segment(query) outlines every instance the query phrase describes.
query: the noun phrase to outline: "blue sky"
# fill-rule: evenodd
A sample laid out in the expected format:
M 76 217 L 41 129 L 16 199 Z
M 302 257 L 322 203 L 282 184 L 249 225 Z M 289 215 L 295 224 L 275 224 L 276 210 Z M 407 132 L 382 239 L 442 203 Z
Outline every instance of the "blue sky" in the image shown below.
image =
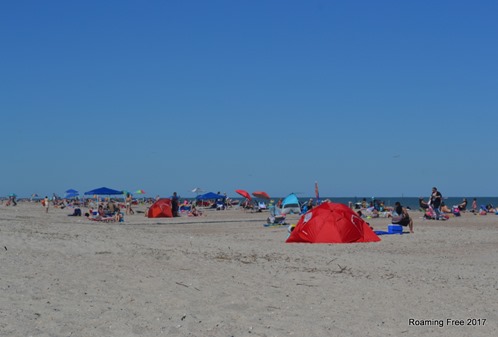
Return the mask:
M 265 190 L 272 196 L 284 196 L 293 191 L 312 196 L 314 181 L 319 181 L 321 196 L 426 196 L 435 185 L 447 196 L 496 196 L 498 164 L 495 147 L 498 122 L 498 2 L 492 1 L 193 1 L 13 1 L 0 3 L 0 110 L 3 159 L 0 166 L 0 196 L 14 192 L 20 195 L 62 193 L 71 187 L 84 192 L 100 186 L 128 190 L 145 189 L 149 195 L 169 196 L 174 191 L 188 198 L 195 187 L 236 196 L 234 189 Z

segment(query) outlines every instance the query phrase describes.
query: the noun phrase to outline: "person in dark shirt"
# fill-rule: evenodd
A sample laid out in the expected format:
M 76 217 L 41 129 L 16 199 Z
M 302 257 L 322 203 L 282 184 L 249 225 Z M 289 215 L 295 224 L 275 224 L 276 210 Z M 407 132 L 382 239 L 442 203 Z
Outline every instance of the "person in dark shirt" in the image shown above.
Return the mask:
M 178 212 L 179 208 L 179 199 L 176 192 L 174 192 L 172 197 L 171 199 L 171 203 L 172 213 L 173 217 L 177 217 L 179 216 Z
M 465 198 L 463 198 L 462 202 L 459 204 L 458 205 L 459 210 L 463 212 L 466 211 L 467 205 L 467 199 Z
M 395 203 L 395 207 L 394 211 L 399 215 L 397 216 L 401 216 L 401 220 L 397 223 L 402 226 L 407 226 L 409 227 L 410 233 L 414 233 L 413 226 L 413 221 L 409 215 L 409 214 L 406 208 L 401 205 L 399 201 Z
M 430 204 L 434 210 L 436 214 L 436 218 L 437 220 L 441 219 L 441 211 L 440 209 L 442 201 L 442 194 L 438 191 L 436 187 L 433 187 L 432 189 L 432 193 L 430 199 Z

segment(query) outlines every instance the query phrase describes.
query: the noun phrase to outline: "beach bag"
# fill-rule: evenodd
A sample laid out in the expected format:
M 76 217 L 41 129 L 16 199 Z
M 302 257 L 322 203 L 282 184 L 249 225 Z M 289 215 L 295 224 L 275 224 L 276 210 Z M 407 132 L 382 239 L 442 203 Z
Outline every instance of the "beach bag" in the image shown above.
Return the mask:
M 402 221 L 403 217 L 403 215 L 395 215 L 397 216 L 393 216 L 392 219 L 392 224 L 398 224 Z

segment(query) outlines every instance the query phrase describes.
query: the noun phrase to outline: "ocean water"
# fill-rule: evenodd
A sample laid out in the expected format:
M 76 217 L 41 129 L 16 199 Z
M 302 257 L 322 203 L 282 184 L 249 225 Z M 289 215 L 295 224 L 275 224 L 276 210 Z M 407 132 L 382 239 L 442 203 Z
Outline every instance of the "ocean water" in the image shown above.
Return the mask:
M 375 197 L 375 200 L 383 201 L 385 206 L 394 206 L 395 202 L 399 201 L 403 206 L 408 207 L 413 210 L 419 209 L 419 197 Z M 334 202 L 348 205 L 349 202 L 356 203 L 361 203 L 364 198 L 366 199 L 368 205 L 372 201 L 372 197 L 324 197 L 320 197 L 320 200 L 324 200 L 328 199 Z M 498 197 L 475 197 L 479 208 L 482 205 L 486 205 L 490 204 L 496 207 L 498 206 Z M 462 202 L 464 197 L 443 197 L 443 202 L 451 208 L 453 205 L 457 205 Z M 465 197 L 467 200 L 467 209 L 470 210 L 472 205 L 473 197 Z M 300 202 L 303 203 L 307 202 L 311 198 L 315 201 L 314 197 L 299 197 Z M 276 202 L 281 198 L 271 198 Z M 428 201 L 428 196 L 423 200 Z M 244 198 L 233 198 L 242 200 Z
M 375 197 L 375 200 L 383 201 L 385 206 L 394 206 L 395 202 L 399 201 L 403 206 L 408 207 L 413 210 L 419 209 L 419 197 Z M 342 203 L 347 205 L 350 202 L 354 203 L 363 201 L 363 197 L 329 197 L 331 198 L 324 197 L 320 199 L 323 200 L 328 199 L 333 202 Z M 478 205 L 478 206 L 491 204 L 498 207 L 498 197 L 475 197 Z M 443 202 L 451 208 L 451 206 L 460 204 L 463 200 L 464 197 L 443 197 Z M 473 199 L 474 197 L 465 197 L 467 200 L 467 209 L 470 210 L 472 205 Z M 372 197 L 365 197 L 368 204 L 372 199 Z M 301 201 L 309 200 L 309 198 L 300 198 Z M 428 201 L 428 196 L 423 200 Z

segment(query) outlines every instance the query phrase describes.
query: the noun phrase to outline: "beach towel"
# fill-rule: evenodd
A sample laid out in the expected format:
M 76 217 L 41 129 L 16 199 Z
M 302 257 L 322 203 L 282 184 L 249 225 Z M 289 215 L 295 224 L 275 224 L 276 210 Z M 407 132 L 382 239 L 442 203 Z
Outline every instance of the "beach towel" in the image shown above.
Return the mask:
M 404 232 L 392 232 L 376 230 L 376 231 L 373 232 L 377 235 L 398 235 L 407 234 Z

